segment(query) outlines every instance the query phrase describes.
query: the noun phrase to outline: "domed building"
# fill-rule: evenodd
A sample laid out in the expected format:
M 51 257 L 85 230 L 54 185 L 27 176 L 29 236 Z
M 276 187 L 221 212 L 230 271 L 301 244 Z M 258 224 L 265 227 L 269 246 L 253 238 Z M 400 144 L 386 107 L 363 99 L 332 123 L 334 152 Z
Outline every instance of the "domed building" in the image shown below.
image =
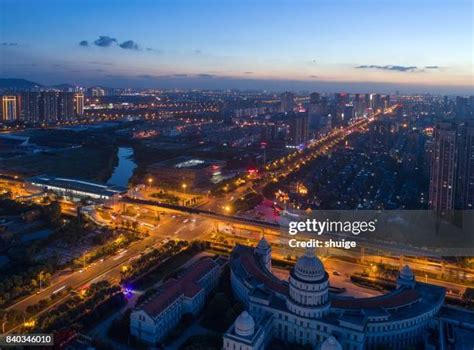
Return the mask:
M 332 336 L 329 337 L 329 338 L 324 341 L 321 345 L 320 350 L 343 350 L 343 349 L 339 342 Z
M 258 243 L 256 248 L 255 249 L 255 253 L 259 258 L 264 267 L 269 271 L 271 271 L 271 247 L 267 240 L 266 240 L 264 236 L 263 235 L 261 239 Z
M 328 311 L 330 306 L 329 299 L 329 276 L 320 260 L 316 257 L 311 249 L 308 249 L 305 254 L 299 258 L 290 273 L 289 282 L 289 297 L 286 301 L 287 308 L 294 314 L 310 318 L 319 318 L 325 315 Z
M 255 332 L 255 323 L 252 317 L 247 311 L 243 311 L 236 320 L 234 324 L 236 334 L 240 336 L 245 336 L 243 337 L 252 336 Z
M 270 245 L 263 238 L 256 248 L 240 245 L 235 246 L 230 259 L 231 283 L 235 297 L 245 305 L 247 312 L 240 315 L 224 336 L 224 349 L 242 350 L 265 349 L 272 340 L 287 344 L 310 345 L 314 350 L 330 349 L 359 350 L 389 346 L 393 349 L 403 349 L 420 344 L 426 335 L 426 330 L 443 305 L 445 294 L 444 288 L 416 281 L 413 273 L 407 265 L 401 269 L 397 282 L 397 288 L 391 292 L 380 296 L 365 298 L 357 298 L 330 293 L 330 280 L 322 262 L 311 250 L 307 250 L 303 256 L 299 257 L 295 265 L 291 270 L 288 281 L 282 281 L 270 272 L 271 256 Z
M 256 326 L 253 318 L 247 311 L 243 311 L 236 319 L 234 323 L 226 333 L 223 338 L 223 349 L 229 349 L 252 350 L 264 349 L 270 339 L 266 334 L 271 331 L 271 320 L 269 317 L 263 322 Z
M 415 276 L 414 274 L 408 265 L 405 265 L 399 272 L 399 274 L 397 280 L 397 289 L 405 287 L 406 288 L 414 288 L 416 284 Z

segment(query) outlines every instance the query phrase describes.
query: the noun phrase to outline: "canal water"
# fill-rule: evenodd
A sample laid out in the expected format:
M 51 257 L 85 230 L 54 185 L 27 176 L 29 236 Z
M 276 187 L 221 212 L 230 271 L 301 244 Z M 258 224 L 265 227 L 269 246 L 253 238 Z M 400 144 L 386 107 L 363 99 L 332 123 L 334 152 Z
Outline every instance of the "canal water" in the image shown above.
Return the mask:
M 117 157 L 118 155 L 118 164 L 115 168 L 112 175 L 106 183 L 120 186 L 127 187 L 129 181 L 133 174 L 133 172 L 137 165 L 133 160 L 134 152 L 132 148 L 124 147 L 119 147 Z

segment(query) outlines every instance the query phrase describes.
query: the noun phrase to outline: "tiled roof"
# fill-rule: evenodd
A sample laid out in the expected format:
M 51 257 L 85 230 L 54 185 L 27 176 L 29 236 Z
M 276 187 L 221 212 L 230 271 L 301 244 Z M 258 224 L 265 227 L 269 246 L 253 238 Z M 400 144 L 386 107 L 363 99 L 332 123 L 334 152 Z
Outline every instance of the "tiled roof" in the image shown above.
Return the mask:
M 410 304 L 419 300 L 420 296 L 419 292 L 415 289 L 409 289 L 403 290 L 397 293 L 392 293 L 384 295 L 377 297 L 361 298 L 333 299 L 331 303 L 333 307 L 344 309 L 373 309 L 380 308 L 387 309 L 404 306 Z
M 270 289 L 280 294 L 288 295 L 288 287 L 285 283 L 274 276 L 262 271 L 262 267 L 255 258 L 255 256 L 253 253 L 253 249 L 240 249 L 238 250 L 242 266 L 248 274 Z
M 198 283 L 201 278 L 209 271 L 217 265 L 211 258 L 204 258 L 193 265 L 178 279 L 172 279 L 167 281 L 160 287 L 160 291 L 139 307 L 152 317 L 156 317 L 173 302 L 181 296 L 192 298 L 202 290 Z

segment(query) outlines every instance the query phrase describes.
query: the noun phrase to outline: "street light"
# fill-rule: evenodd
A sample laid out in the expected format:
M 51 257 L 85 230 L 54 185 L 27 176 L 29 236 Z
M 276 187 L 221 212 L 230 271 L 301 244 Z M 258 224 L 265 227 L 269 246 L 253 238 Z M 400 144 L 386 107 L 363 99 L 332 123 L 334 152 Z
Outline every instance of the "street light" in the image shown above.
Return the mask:
M 148 178 L 148 180 L 147 180 L 149 184 L 149 185 L 150 190 L 152 185 L 153 179 L 152 178 Z
M 187 185 L 188 184 L 184 183 L 182 185 L 183 192 L 185 192 L 187 187 Z
M 40 292 L 42 289 L 42 282 L 43 272 L 42 270 L 39 274 L 39 280 Z

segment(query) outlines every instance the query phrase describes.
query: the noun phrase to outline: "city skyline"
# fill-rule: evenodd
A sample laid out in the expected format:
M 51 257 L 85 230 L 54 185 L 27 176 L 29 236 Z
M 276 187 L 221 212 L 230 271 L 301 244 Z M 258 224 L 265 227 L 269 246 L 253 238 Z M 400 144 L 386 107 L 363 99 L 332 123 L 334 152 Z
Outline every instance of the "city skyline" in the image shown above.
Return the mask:
M 196 88 L 227 88 L 281 90 L 361 91 L 402 92 L 411 93 L 422 92 L 468 94 L 473 92 L 472 51 L 472 2 L 459 0 L 454 3 L 418 1 L 394 5 L 389 2 L 366 2 L 345 1 L 334 4 L 327 1 L 293 3 L 288 1 L 264 1 L 254 4 L 247 2 L 232 2 L 224 8 L 215 1 L 172 1 L 129 3 L 121 3 L 119 7 L 109 1 L 97 3 L 70 1 L 66 6 L 56 1 L 3 1 L 0 50 L 2 65 L 0 76 L 6 78 L 23 78 L 49 85 L 64 83 L 79 85 L 100 85 L 117 87 Z

